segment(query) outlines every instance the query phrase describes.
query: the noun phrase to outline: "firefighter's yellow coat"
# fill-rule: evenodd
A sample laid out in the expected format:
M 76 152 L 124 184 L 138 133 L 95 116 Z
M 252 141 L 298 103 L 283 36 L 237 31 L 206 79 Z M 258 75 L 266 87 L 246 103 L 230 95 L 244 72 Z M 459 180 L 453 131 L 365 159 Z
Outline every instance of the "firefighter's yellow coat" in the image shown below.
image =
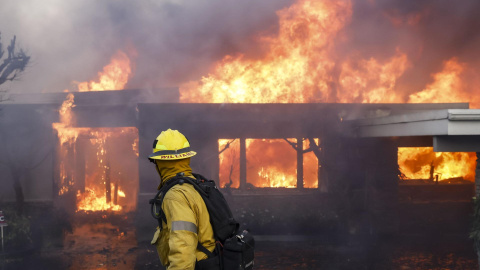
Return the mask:
M 158 226 L 151 243 L 156 246 L 161 262 L 168 270 L 190 270 L 194 270 L 196 261 L 206 259 L 207 255 L 197 249 L 198 241 L 211 252 L 215 247 L 215 242 L 211 225 L 208 211 L 202 198 L 191 184 L 178 185 L 170 189 L 165 196 L 162 206 L 162 209 L 166 216 L 167 223 L 163 223 L 163 228 L 161 231 Z M 188 171 L 186 175 L 192 175 Z M 161 182 L 164 184 L 168 179 Z M 160 167 L 160 174 L 162 169 Z

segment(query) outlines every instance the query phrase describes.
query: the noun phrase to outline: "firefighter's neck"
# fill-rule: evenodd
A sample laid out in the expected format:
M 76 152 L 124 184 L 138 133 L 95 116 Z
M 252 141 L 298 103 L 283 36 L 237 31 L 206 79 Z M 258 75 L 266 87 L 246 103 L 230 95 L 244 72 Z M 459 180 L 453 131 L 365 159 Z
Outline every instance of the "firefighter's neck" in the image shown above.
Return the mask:
M 156 161 L 157 171 L 159 173 L 161 180 L 161 182 L 158 188 L 160 189 L 163 184 L 173 177 L 177 175 L 179 173 L 183 172 L 185 176 L 189 177 L 193 177 L 192 172 L 192 170 L 189 164 L 190 164 L 190 158 L 185 159 L 168 161 Z

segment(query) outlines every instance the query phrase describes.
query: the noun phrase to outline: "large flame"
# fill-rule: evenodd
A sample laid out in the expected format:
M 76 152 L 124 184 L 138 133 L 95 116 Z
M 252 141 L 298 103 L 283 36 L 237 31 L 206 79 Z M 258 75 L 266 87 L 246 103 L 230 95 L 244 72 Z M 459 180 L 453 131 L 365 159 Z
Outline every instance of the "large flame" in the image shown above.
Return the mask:
M 201 82 L 192 82 L 182 85 L 180 89 L 182 102 L 196 102 L 219 103 L 227 102 L 236 103 L 282 103 L 325 102 L 332 101 L 330 85 L 332 81 L 331 72 L 335 66 L 333 51 L 335 45 L 332 41 L 350 18 L 351 14 L 351 3 L 347 1 L 300 1 L 288 8 L 278 11 L 279 21 L 279 32 L 277 37 L 262 37 L 263 41 L 269 46 L 269 52 L 261 59 L 257 60 L 247 59 L 244 55 L 232 56 L 226 56 L 213 70 L 208 76 L 202 78 Z
M 396 81 L 404 72 L 408 66 L 408 60 L 406 55 L 397 50 L 397 54 L 386 62 L 382 63 L 373 58 L 367 60 L 361 59 L 360 60 L 352 58 L 343 63 L 339 80 L 342 91 L 337 92 L 337 101 L 343 103 L 353 102 L 358 103 L 385 103 L 402 102 L 401 96 L 395 92 Z
M 350 1 L 341 1 L 325 0 L 320 1 L 298 0 L 293 5 L 277 12 L 279 20 L 279 35 L 261 37 L 268 50 L 262 58 L 249 60 L 245 55 L 227 56 L 214 66 L 210 73 L 197 82 L 189 82 L 180 86 L 181 102 L 231 103 L 300 103 L 311 102 L 376 103 L 404 102 L 406 98 L 397 91 L 397 81 L 411 65 L 406 54 L 399 49 L 388 60 L 380 60 L 372 57 L 365 60 L 359 53 L 338 57 L 334 46 L 342 39 L 341 31 L 351 19 L 352 6 Z M 456 57 L 445 62 L 443 70 L 433 76 L 433 82 L 424 89 L 408 96 L 408 102 L 472 102 L 473 106 L 480 106 L 480 98 L 467 93 L 462 77 L 465 67 Z M 434 160 L 436 169 L 441 179 L 456 176 L 471 180 L 471 170 L 473 159 L 464 157 L 472 154 L 444 153 Z M 258 186 L 295 186 L 296 180 L 293 172 L 285 173 L 286 167 L 264 165 L 257 168 L 249 168 L 252 172 L 247 179 Z M 232 175 L 238 174 L 238 169 L 227 165 L 220 178 L 236 187 L 236 182 L 232 180 Z M 415 147 L 401 150 L 402 155 L 410 158 L 415 163 L 424 152 Z M 448 157 L 461 155 L 466 162 L 464 170 L 452 169 L 458 167 L 457 159 Z M 422 14 L 416 14 L 404 22 L 409 25 L 416 25 L 421 18 Z M 403 20 L 390 16 L 388 17 L 394 25 L 404 24 Z M 262 148 L 267 152 L 280 146 L 271 144 Z M 402 161 L 399 165 L 408 173 L 406 163 Z M 418 177 L 414 173 L 407 178 Z M 294 159 L 288 167 L 293 168 Z M 253 151 L 247 145 L 247 152 Z M 221 162 L 227 159 L 226 153 Z
M 466 90 L 466 85 L 461 76 L 464 72 L 466 68 L 466 64 L 460 63 L 456 57 L 444 62 L 443 69 L 439 72 L 433 75 L 433 82 L 425 87 L 426 88 L 419 92 L 409 95 L 409 102 L 413 103 L 430 102 L 470 102 L 473 107 L 480 107 L 480 99 L 477 95 L 469 94 Z
M 397 81 L 411 65 L 407 55 L 399 48 L 391 57 L 382 60 L 371 57 L 366 59 L 355 50 L 351 55 L 338 55 L 336 48 L 340 41 L 347 39 L 342 31 L 352 18 L 352 3 L 348 1 L 320 0 L 298 0 L 292 5 L 277 12 L 279 20 L 279 30 L 276 36 L 260 36 L 259 40 L 267 49 L 263 56 L 252 59 L 243 54 L 225 56 L 222 60 L 214 65 L 209 73 L 199 81 L 188 82 L 180 86 L 180 102 L 223 103 L 291 103 L 324 102 L 388 103 L 393 102 L 471 102 L 474 107 L 480 107 L 480 98 L 468 93 L 462 75 L 467 67 L 456 58 L 446 61 L 441 71 L 432 75 L 433 81 L 420 91 L 412 93 L 407 97 L 400 94 L 397 90 Z M 295 155 L 281 155 L 294 149 L 285 142 L 281 144 L 274 140 L 254 140 L 247 143 L 248 183 L 257 186 L 271 186 L 296 187 L 296 174 Z M 430 173 L 432 166 L 441 179 L 460 176 L 471 180 L 471 172 L 449 169 L 457 166 L 459 153 L 432 155 L 436 158 L 425 165 L 420 162 L 425 150 L 416 148 L 401 149 L 402 156 L 410 158 L 399 163 L 404 174 L 411 178 L 425 178 L 425 170 Z M 78 84 L 78 91 L 94 91 L 123 89 L 132 73 L 130 60 L 124 52 L 117 52 L 111 63 L 100 72 L 97 80 Z M 220 176 L 221 186 L 239 187 L 239 141 L 219 140 L 220 151 L 227 145 L 232 146 L 220 155 Z M 309 166 L 314 169 L 304 169 L 305 187 L 318 187 L 318 158 L 311 152 L 304 155 L 304 167 Z M 63 129 L 57 126 L 61 143 L 71 140 L 75 141 L 79 135 L 80 129 Z M 394 16 L 388 17 L 394 25 L 417 25 L 422 14 L 416 14 L 405 21 Z M 278 162 L 267 155 L 265 164 L 253 162 L 266 153 L 274 154 L 281 157 Z M 461 155 L 467 166 L 471 171 L 472 159 Z M 66 103 L 65 118 L 73 105 L 73 100 Z M 257 144 L 263 144 L 261 153 L 255 150 Z M 411 173 L 410 162 L 417 164 Z M 139 143 L 134 140 L 133 149 Z M 279 149 L 285 150 L 282 154 L 278 154 Z M 66 123 L 75 120 L 71 118 Z
M 434 171 L 437 176 L 441 179 L 445 179 L 458 177 L 462 177 L 467 180 L 474 181 L 474 174 L 476 163 L 475 153 L 434 153 L 432 148 L 404 148 L 399 150 L 399 165 L 402 172 L 409 179 L 428 179 L 432 177 L 430 174 Z M 465 88 L 466 86 L 461 76 L 467 66 L 459 62 L 457 58 L 453 58 L 445 62 L 441 71 L 433 75 L 433 82 L 428 85 L 422 91 L 409 95 L 409 102 L 413 103 L 430 102 L 469 102 L 475 107 L 480 107 L 480 98 L 476 95 L 468 94 Z
M 108 159 L 112 156 L 119 157 L 127 156 L 129 152 L 133 152 L 133 157 L 138 157 L 138 130 L 133 127 L 111 128 L 75 128 L 75 116 L 72 110 L 74 106 L 74 94 L 70 92 L 59 110 L 60 118 L 60 123 L 54 123 L 53 127 L 57 132 L 59 140 L 59 157 L 60 161 L 59 168 L 60 178 L 59 185 L 60 189 L 58 194 L 62 195 L 73 190 L 77 182 L 84 182 L 84 190 L 77 189 L 77 211 L 101 211 L 108 210 L 117 211 L 122 210 L 121 202 L 123 197 L 130 196 L 130 202 L 135 201 L 134 194 L 137 187 L 131 186 L 127 191 L 121 186 L 130 180 L 121 173 L 128 174 L 125 170 L 126 167 L 122 158 Z M 131 75 L 132 70 L 130 60 L 124 52 L 118 51 L 112 58 L 111 62 L 103 68 L 103 72 L 99 72 L 97 80 L 78 83 L 78 91 L 98 91 L 123 89 Z M 118 153 L 114 150 L 122 148 L 123 143 L 118 142 L 125 139 L 130 142 L 131 146 Z M 108 141 L 115 141 L 115 147 L 107 147 Z M 80 162 L 81 165 L 76 165 L 78 159 L 87 159 L 84 163 Z M 78 170 L 86 172 L 84 176 L 77 176 Z M 90 151 L 90 159 L 83 157 Z M 78 139 L 82 138 L 83 142 L 79 143 Z M 89 146 L 84 142 L 91 142 Z M 78 154 L 81 150 L 83 155 Z M 112 151 L 116 153 L 108 153 Z M 83 177 L 85 179 L 77 179 Z M 83 168 L 76 167 L 83 166 Z
M 432 147 L 403 147 L 398 149 L 398 163 L 402 174 L 401 179 L 428 179 L 433 180 L 437 178 L 441 181 L 446 179 L 462 177 L 466 180 L 474 181 L 475 175 L 476 157 L 475 153 L 464 153 L 434 152 Z
M 297 139 L 246 139 L 246 174 L 247 188 L 254 187 L 283 187 L 292 188 L 297 187 Z M 220 165 L 219 178 L 221 187 L 225 187 L 236 188 L 240 187 L 240 139 L 219 139 L 219 151 L 221 151 L 219 157 Z M 303 153 L 303 186 L 307 188 L 318 188 L 318 170 L 319 166 L 317 156 L 311 151 L 305 151 L 312 147 L 318 147 L 319 139 L 314 139 L 316 146 L 312 146 L 304 140 L 300 149 Z
M 82 92 L 91 91 L 119 90 L 125 89 L 124 88 L 132 74 L 131 62 L 127 54 L 121 51 L 117 51 L 117 53 L 111 58 L 111 63 L 103 68 L 103 72 L 99 72 L 97 81 L 93 80 L 89 82 L 82 82 L 78 83 L 78 91 Z

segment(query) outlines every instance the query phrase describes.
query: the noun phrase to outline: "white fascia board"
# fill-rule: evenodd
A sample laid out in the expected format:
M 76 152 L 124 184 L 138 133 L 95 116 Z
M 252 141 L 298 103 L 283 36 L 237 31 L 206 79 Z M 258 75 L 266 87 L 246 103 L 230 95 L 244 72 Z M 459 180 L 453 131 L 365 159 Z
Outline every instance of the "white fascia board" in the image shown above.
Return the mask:
M 468 120 L 470 121 L 449 121 L 448 124 L 448 135 L 480 135 L 480 120 L 478 121 L 474 121 Z
M 357 132 L 357 136 L 364 137 L 380 137 L 403 136 L 432 136 L 455 135 L 480 135 L 480 109 L 447 109 L 443 110 L 433 110 L 418 113 L 395 115 L 385 117 L 359 120 L 355 122 Z
M 448 119 L 451 121 L 480 121 L 480 109 L 449 109 L 448 112 Z
M 366 126 L 383 125 L 390 124 L 407 123 L 425 121 L 433 120 L 448 119 L 449 111 L 447 110 L 432 110 L 428 111 L 416 113 L 395 115 L 385 117 L 356 120 L 356 124 L 359 126 Z
M 419 121 L 413 122 L 409 122 L 386 124 L 382 125 L 362 126 L 357 127 L 357 135 L 361 137 L 385 137 L 408 136 L 425 136 L 444 135 L 448 135 L 448 119 L 438 119 L 440 120 Z

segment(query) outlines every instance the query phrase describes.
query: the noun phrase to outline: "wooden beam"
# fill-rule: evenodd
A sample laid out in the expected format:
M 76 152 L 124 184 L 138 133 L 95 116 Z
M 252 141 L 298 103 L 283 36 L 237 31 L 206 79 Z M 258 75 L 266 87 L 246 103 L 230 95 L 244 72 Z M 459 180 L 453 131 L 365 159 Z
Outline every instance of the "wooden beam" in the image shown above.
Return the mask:
M 302 137 L 298 137 L 297 140 L 297 144 L 296 148 L 297 154 L 297 188 L 303 189 L 302 188 L 304 187 L 303 182 L 304 177 L 303 166 L 303 139 Z

